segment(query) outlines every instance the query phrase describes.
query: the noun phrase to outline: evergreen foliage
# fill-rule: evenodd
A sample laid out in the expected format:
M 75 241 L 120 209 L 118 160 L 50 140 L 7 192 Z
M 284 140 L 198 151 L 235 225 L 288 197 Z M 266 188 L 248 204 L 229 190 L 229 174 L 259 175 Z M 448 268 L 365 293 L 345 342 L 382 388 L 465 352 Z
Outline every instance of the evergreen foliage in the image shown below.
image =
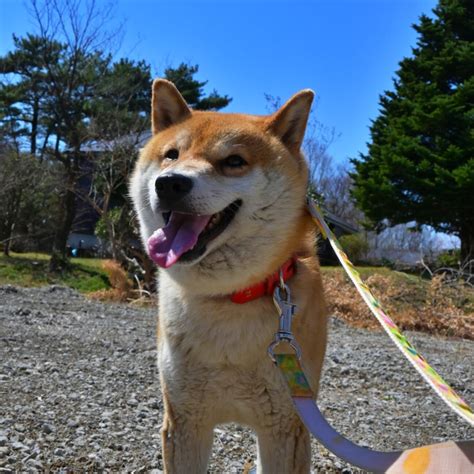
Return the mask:
M 50 244 L 45 250 L 52 250 L 51 270 L 61 270 L 67 265 L 66 252 L 67 240 L 84 202 L 107 222 L 111 223 L 109 235 L 115 258 L 121 244 L 127 245 L 134 233 L 130 221 L 127 188 L 130 171 L 136 158 L 137 145 L 144 131 L 150 128 L 150 110 L 152 77 L 150 67 L 146 62 L 122 58 L 115 61 L 111 54 L 94 45 L 92 41 L 100 29 L 100 24 L 96 30 L 75 31 L 75 42 L 64 34 L 58 38 L 43 32 L 14 38 L 14 48 L 0 59 L 0 167 L 2 171 L 0 181 L 8 184 L 0 195 L 9 197 L 0 203 L 0 242 L 4 242 L 4 251 L 8 254 L 10 241 L 19 249 L 19 242 L 30 242 L 34 230 L 35 238 L 48 236 Z M 208 95 L 203 90 L 208 81 L 198 81 L 194 77 L 200 67 L 182 63 L 176 68 L 167 68 L 164 75 L 176 84 L 193 108 L 203 110 L 217 110 L 227 105 L 231 100 L 228 96 L 220 96 L 215 89 Z M 55 197 L 47 201 L 37 194 L 37 187 L 29 186 L 29 194 L 24 191 L 26 182 L 34 176 L 37 163 L 50 179 L 43 182 L 51 185 L 50 195 Z M 27 209 L 35 209 L 34 216 L 48 216 L 40 221 L 45 223 L 45 229 L 38 229 L 37 219 L 23 220 Z M 108 219 L 108 213 L 118 206 L 122 209 L 122 218 L 118 220 Z M 75 13 L 71 11 L 70 20 L 75 21 Z M 67 7 L 72 4 L 66 3 L 53 4 Z M 15 170 L 23 175 L 15 179 Z M 104 149 L 100 154 L 89 150 Z M 55 216 L 54 222 L 49 218 L 50 214 Z M 38 209 L 42 202 L 45 208 Z M 31 201 L 37 204 L 28 206 Z
M 215 89 L 206 97 L 202 88 L 207 85 L 208 81 L 199 81 L 193 77 L 199 70 L 199 66 L 182 63 L 176 68 L 167 68 L 164 72 L 164 77 L 175 84 L 177 88 L 181 93 L 187 102 L 193 109 L 200 110 L 218 110 L 228 105 L 232 100 L 228 95 L 221 96 Z
M 419 225 L 430 225 L 437 230 L 457 234 L 461 240 L 462 259 L 474 258 L 474 24 L 474 2 L 470 0 L 440 0 L 431 17 L 422 15 L 414 28 L 419 36 L 411 57 L 402 60 L 394 82 L 394 90 L 385 92 L 380 98 L 380 114 L 371 127 L 371 141 L 368 145 L 368 153 L 352 161 L 355 167 L 353 177 L 355 185 L 353 193 L 363 211 L 375 223 L 392 225 L 414 221 Z

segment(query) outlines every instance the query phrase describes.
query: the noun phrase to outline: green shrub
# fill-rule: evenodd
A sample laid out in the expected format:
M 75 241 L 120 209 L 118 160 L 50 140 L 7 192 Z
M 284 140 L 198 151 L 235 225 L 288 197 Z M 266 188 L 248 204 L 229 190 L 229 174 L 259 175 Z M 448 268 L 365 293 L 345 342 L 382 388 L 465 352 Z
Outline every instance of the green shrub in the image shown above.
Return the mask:
M 340 243 L 351 261 L 357 263 L 361 261 L 368 251 L 369 247 L 368 243 L 364 235 L 359 233 L 360 234 L 354 234 L 344 235 L 339 238 Z
M 451 249 L 443 252 L 437 256 L 435 264 L 436 268 L 444 267 L 453 268 L 459 268 L 459 263 L 461 260 L 461 254 L 460 249 Z

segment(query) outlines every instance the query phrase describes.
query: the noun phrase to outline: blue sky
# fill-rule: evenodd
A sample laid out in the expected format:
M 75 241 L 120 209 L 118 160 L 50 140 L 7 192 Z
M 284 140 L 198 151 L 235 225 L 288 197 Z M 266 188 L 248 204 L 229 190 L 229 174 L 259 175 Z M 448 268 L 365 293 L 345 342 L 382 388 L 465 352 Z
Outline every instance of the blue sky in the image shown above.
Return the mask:
M 410 54 L 417 37 L 411 26 L 422 13 L 430 13 L 436 2 L 431 0 L 322 0 L 304 1 L 278 0 L 208 1 L 117 0 L 111 25 L 124 21 L 125 34 L 118 54 L 149 62 L 157 76 L 167 65 L 177 65 L 182 61 L 200 64 L 199 79 L 209 79 L 209 90 L 215 88 L 220 92 L 234 98 L 226 110 L 261 114 L 267 112 L 264 92 L 286 99 L 301 88 L 313 88 L 317 95 L 315 116 L 325 126 L 334 127 L 338 136 L 329 151 L 338 162 L 365 150 L 369 135 L 370 120 L 377 116 L 379 94 L 392 87 L 392 79 L 401 59 Z M 12 48 L 11 34 L 21 35 L 33 30 L 23 0 L 0 0 L 0 55 Z

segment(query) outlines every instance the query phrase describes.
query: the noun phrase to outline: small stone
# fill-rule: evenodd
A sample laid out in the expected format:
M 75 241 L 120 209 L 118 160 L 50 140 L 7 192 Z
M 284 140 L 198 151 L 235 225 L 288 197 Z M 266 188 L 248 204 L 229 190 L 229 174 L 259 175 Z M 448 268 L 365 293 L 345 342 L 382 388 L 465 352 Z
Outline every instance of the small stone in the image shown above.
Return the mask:
M 76 428 L 80 425 L 79 424 L 77 420 L 70 420 L 67 422 L 67 426 L 70 428 Z
M 45 423 L 42 426 L 42 428 L 43 432 L 47 434 L 51 434 L 54 430 L 54 428 L 51 424 Z
M 0 458 L 4 458 L 5 457 L 9 454 L 10 450 L 11 449 L 7 446 L 3 446 L 1 447 L 0 448 Z
M 35 441 L 33 439 L 29 438 L 26 438 L 21 441 L 28 446 L 28 447 L 33 448 L 35 444 Z
M 31 368 L 31 365 L 27 363 L 21 362 L 17 364 L 17 368 L 20 370 L 26 370 Z
M 152 409 L 159 409 L 160 407 L 160 406 L 157 400 L 152 400 L 152 401 L 148 403 L 148 407 L 150 407 Z
M 5 436 L 0 436 L 0 447 L 5 446 L 6 446 L 7 442 L 8 442 L 8 438 Z
M 29 459 L 36 459 L 39 453 L 39 451 L 37 450 L 32 450 L 34 451 L 29 451 L 29 453 L 24 459 L 22 462 L 23 462 Z
M 63 457 L 66 453 L 66 451 L 62 448 L 56 448 L 53 452 L 54 455 L 59 457 Z
M 138 406 L 138 401 L 136 399 L 132 398 L 127 401 L 127 405 L 132 406 L 130 407 L 134 407 Z
M 27 465 L 31 467 L 35 468 L 41 471 L 43 470 L 43 466 L 42 462 L 36 459 L 30 459 L 27 461 Z
M 29 448 L 24 444 L 18 441 L 17 442 L 13 442 L 11 446 L 12 446 L 13 449 L 18 450 L 25 450 Z

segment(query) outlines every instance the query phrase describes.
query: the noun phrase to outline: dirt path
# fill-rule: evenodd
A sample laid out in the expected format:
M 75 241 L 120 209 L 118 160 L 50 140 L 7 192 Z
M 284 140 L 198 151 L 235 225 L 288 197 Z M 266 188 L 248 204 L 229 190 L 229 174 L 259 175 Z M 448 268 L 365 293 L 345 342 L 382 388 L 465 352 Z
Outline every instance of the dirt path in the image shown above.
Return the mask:
M 0 472 L 39 471 L 69 472 L 81 470 L 115 472 L 157 472 L 162 468 L 159 430 L 162 410 L 155 359 L 155 310 L 133 308 L 123 305 L 91 302 L 69 289 L 54 286 L 37 289 L 24 289 L 5 286 L 0 288 Z M 474 430 L 449 411 L 402 358 L 383 333 L 350 328 L 338 321 L 332 321 L 330 343 L 321 389 L 320 407 L 339 430 L 353 440 L 377 449 L 394 449 L 451 439 L 474 439 Z M 412 332 L 408 337 L 464 398 L 474 404 L 474 342 L 436 338 Z M 242 427 L 227 426 L 216 429 L 210 472 L 240 472 L 246 459 L 255 457 L 255 439 L 250 431 Z M 313 446 L 313 468 L 320 472 L 359 472 L 338 461 L 314 441 Z

